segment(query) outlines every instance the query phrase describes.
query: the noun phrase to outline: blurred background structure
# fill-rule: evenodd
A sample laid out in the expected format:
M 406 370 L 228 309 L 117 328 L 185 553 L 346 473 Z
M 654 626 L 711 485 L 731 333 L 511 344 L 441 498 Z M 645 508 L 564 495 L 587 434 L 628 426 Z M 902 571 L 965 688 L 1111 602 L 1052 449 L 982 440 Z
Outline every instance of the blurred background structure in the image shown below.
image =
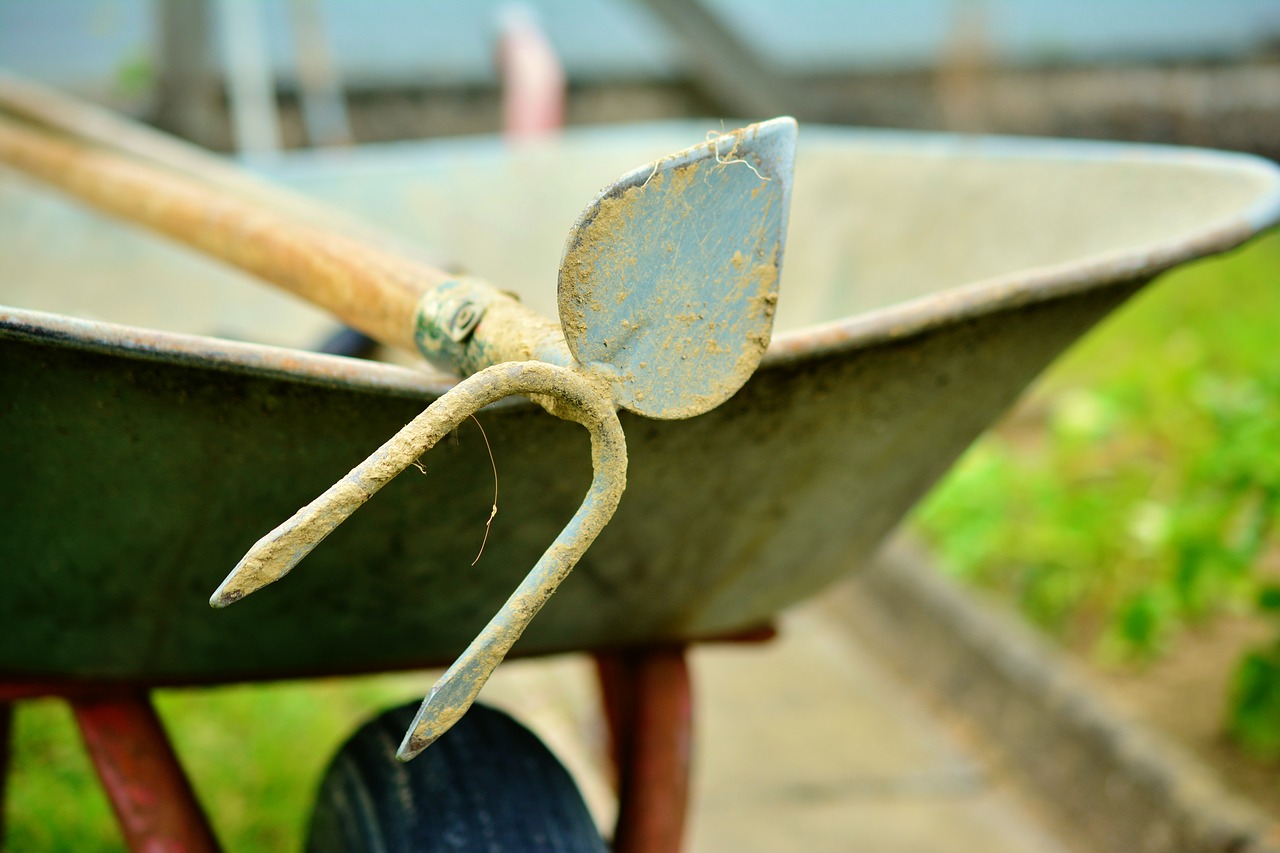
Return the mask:
M 867 0 L 853 4 L 821 0 L 598 0 L 534 0 L 523 5 L 537 19 L 568 78 L 568 124 L 711 115 L 751 118 L 787 113 L 803 121 L 908 128 L 1143 140 L 1224 147 L 1280 156 L 1280 5 L 1267 0 L 1168 3 L 1163 0 Z M 0 63 L 14 72 L 102 101 L 217 150 L 231 149 L 238 120 L 252 147 L 343 141 L 348 133 L 361 142 L 496 131 L 501 117 L 495 46 L 508 3 L 393 0 L 350 3 L 331 0 L 191 0 L 162 4 L 144 0 L 3 0 L 0 4 Z M 261 126 L 248 130 L 245 117 L 257 114 Z
M 911 129 L 1131 140 L 1235 149 L 1280 160 L 1280 2 L 1268 0 L 527 0 L 517 6 L 497 0 L 0 0 L 0 67 L 127 113 L 215 150 L 268 159 L 284 150 L 484 133 L 675 118 L 795 116 L 802 121 Z M 1280 313 L 1280 241 L 1274 233 L 1233 257 L 1174 273 L 1097 332 L 968 455 L 911 522 L 944 570 L 990 592 L 1094 670 L 1092 686 L 1133 704 L 1133 716 L 1172 736 L 1280 821 L 1280 414 L 1280 372 L 1273 351 Z M 714 650 L 701 659 L 732 705 L 708 703 L 706 765 L 725 785 L 701 795 L 695 849 L 780 849 L 797 832 L 776 814 L 789 807 L 814 850 L 844 836 L 837 813 L 849 813 L 889 849 L 1009 849 L 1060 850 L 1035 830 L 1041 811 L 1009 809 L 1001 779 L 943 735 L 1026 723 L 1007 763 L 1044 749 L 1033 703 L 1002 718 L 983 706 L 937 725 L 880 671 L 885 660 L 919 678 L 935 661 L 934 699 L 959 708 L 955 673 L 983 685 L 994 671 L 1022 690 L 1092 714 L 1091 699 L 1052 692 L 1063 684 L 975 628 L 962 644 L 938 626 L 948 617 L 967 627 L 993 621 L 901 567 L 872 575 L 868 590 L 842 591 L 783 627 L 830 662 L 828 692 L 815 702 L 760 710 L 798 721 L 789 733 L 740 709 L 761 706 L 756 679 L 796 675 L 787 651 Z M 370 708 L 415 696 L 420 680 L 386 681 L 166 693 L 160 705 L 227 841 L 239 849 L 278 849 L 295 839 L 324 755 L 297 757 L 287 740 L 304 729 L 312 742 L 334 746 Z M 51 703 L 19 719 L 12 801 L 36 817 L 13 827 L 32 846 L 111 847 L 110 821 L 68 722 Z M 523 663 L 506 669 L 508 699 L 549 724 L 539 732 L 574 760 L 572 737 L 591 723 L 556 716 L 566 693 L 580 711 L 582 679 L 559 664 L 550 686 L 523 682 Z M 782 788 L 748 781 L 738 745 L 784 734 L 821 736 Z M 533 75 L 546 99 L 532 115 L 513 114 L 511 87 Z M 1159 767 L 1147 781 L 1181 803 L 1188 777 Z M 1106 760 L 1136 752 L 1130 729 L 1100 735 Z M 861 755 L 871 775 L 815 777 Z M 1180 845 L 1180 825 L 1143 850 L 1226 849 Z M 1129 783 L 1117 769 L 1090 793 L 1102 799 Z M 1067 760 L 1094 761 L 1057 730 Z M 587 778 L 588 799 L 607 801 L 607 781 Z M 1083 843 L 1067 826 L 1067 849 L 1136 849 Z M 763 814 L 776 825 L 772 836 L 745 821 Z M 845 718 L 819 717 L 820 706 L 838 701 Z M 864 630 L 849 647 L 838 622 Z M 898 623 L 874 626 L 888 602 Z M 844 736 L 846 721 L 858 723 L 861 741 Z M 1200 799 L 1201 815 L 1230 812 Z

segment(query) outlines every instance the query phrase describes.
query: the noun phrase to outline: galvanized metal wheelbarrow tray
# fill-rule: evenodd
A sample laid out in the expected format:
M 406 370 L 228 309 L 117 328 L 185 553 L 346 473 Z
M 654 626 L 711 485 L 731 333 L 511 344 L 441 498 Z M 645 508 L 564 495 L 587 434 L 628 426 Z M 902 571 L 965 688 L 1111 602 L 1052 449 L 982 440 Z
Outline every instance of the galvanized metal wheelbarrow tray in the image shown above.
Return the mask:
M 192 684 L 409 668 L 453 660 L 512 590 L 575 510 L 592 475 L 583 431 L 524 401 L 506 401 L 480 414 L 501 476 L 501 508 L 478 566 L 471 565 L 493 497 L 493 471 L 478 431 L 432 450 L 424 474 L 403 474 L 326 540 L 283 585 L 217 613 L 206 606 L 210 590 L 264 530 L 325 489 L 456 380 L 410 368 L 302 352 L 328 328 L 326 319 L 206 262 L 76 208 L 11 172 L 0 172 L 0 303 L 0 407 L 0 472 L 5 533 L 0 542 L 0 679 L 118 685 Z M 1280 169 L 1254 157 L 1185 149 L 806 128 L 799 153 L 778 328 L 759 370 L 735 396 L 709 413 L 678 423 L 622 414 L 630 458 L 627 490 L 615 517 L 516 646 L 523 655 L 678 644 L 749 631 L 858 566 L 952 462 L 1056 355 L 1161 271 L 1233 247 L 1280 220 Z M 293 155 L 270 171 L 274 179 L 338 203 L 425 245 L 441 245 L 546 314 L 561 237 L 583 201 L 611 176 L 704 137 L 703 122 L 568 132 L 553 145 L 512 149 L 496 141 L 470 140 L 377 147 L 337 156 Z

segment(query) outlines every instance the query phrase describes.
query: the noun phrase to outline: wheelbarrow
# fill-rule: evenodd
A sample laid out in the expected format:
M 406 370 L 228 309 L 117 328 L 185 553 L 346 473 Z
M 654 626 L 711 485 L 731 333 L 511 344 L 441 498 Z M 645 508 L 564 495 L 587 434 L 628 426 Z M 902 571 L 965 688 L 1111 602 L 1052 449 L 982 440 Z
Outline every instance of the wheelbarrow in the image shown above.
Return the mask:
M 209 593 L 270 527 L 311 502 L 460 380 L 445 373 L 305 352 L 334 327 L 321 313 L 263 289 L 239 274 L 85 210 L 16 172 L 0 171 L 5 266 L 0 287 L 0 417 L 7 535 L 0 541 L 0 697 L 68 696 L 132 845 L 179 838 L 196 850 L 213 842 L 144 696 L 148 688 L 426 668 L 455 662 L 564 528 L 595 481 L 583 430 L 526 399 L 505 400 L 482 410 L 487 444 L 442 442 L 421 460 L 429 479 L 398 477 L 325 539 L 286 580 L 225 610 L 208 609 Z M 926 490 L 1052 359 L 1145 284 L 1177 264 L 1235 247 L 1280 220 L 1280 169 L 1247 155 L 1146 146 L 806 128 L 798 149 L 777 328 L 754 373 L 728 398 L 688 419 L 656 419 L 625 409 L 618 415 L 628 455 L 625 495 L 573 572 L 524 628 L 512 654 L 598 653 L 621 766 L 620 850 L 678 847 L 687 770 L 688 682 L 683 650 L 692 643 L 760 635 L 779 612 L 859 567 Z M 707 137 L 707 122 L 567 131 L 553 143 L 516 147 L 482 138 L 372 147 L 335 156 L 292 154 L 270 169 L 269 178 L 379 225 L 410 247 L 443 247 L 544 316 L 556 316 L 558 255 L 566 226 L 609 178 Z M 477 566 L 475 533 L 494 496 L 493 467 L 501 472 L 502 507 Z M 712 147 L 718 167 L 734 158 Z M 143 803 L 159 787 L 163 805 Z

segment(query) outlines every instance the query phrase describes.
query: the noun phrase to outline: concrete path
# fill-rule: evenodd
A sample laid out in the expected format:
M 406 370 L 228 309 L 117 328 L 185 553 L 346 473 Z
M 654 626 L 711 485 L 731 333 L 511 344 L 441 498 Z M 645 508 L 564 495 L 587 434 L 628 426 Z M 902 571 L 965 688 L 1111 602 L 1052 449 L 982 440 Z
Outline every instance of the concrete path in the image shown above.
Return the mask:
M 761 645 L 703 647 L 694 654 L 696 735 L 694 785 L 687 849 L 696 853 L 775 851 L 862 851 L 880 853 L 1068 853 L 1014 797 L 994 784 L 987 770 L 822 610 L 809 606 L 786 617 L 777 641 Z M 614 806 L 602 765 L 604 732 L 598 717 L 590 663 L 577 658 L 507 664 L 486 690 L 484 700 L 509 709 L 538 732 L 571 769 L 602 826 L 611 824 Z

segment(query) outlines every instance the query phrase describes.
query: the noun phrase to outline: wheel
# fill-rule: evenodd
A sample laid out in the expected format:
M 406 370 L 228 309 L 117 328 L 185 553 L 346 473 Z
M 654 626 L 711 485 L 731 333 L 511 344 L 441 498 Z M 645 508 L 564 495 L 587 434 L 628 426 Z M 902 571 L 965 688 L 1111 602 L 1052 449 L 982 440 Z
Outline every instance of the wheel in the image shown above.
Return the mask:
M 557 853 L 599 853 L 607 849 L 570 775 L 536 736 L 505 713 L 476 704 L 445 736 L 408 764 L 395 759 L 395 752 L 418 707 L 416 703 L 386 712 L 360 729 L 340 750 L 326 771 L 313 812 L 307 848 L 310 853 L 354 853 L 359 850 L 398 853 L 550 851 Z

